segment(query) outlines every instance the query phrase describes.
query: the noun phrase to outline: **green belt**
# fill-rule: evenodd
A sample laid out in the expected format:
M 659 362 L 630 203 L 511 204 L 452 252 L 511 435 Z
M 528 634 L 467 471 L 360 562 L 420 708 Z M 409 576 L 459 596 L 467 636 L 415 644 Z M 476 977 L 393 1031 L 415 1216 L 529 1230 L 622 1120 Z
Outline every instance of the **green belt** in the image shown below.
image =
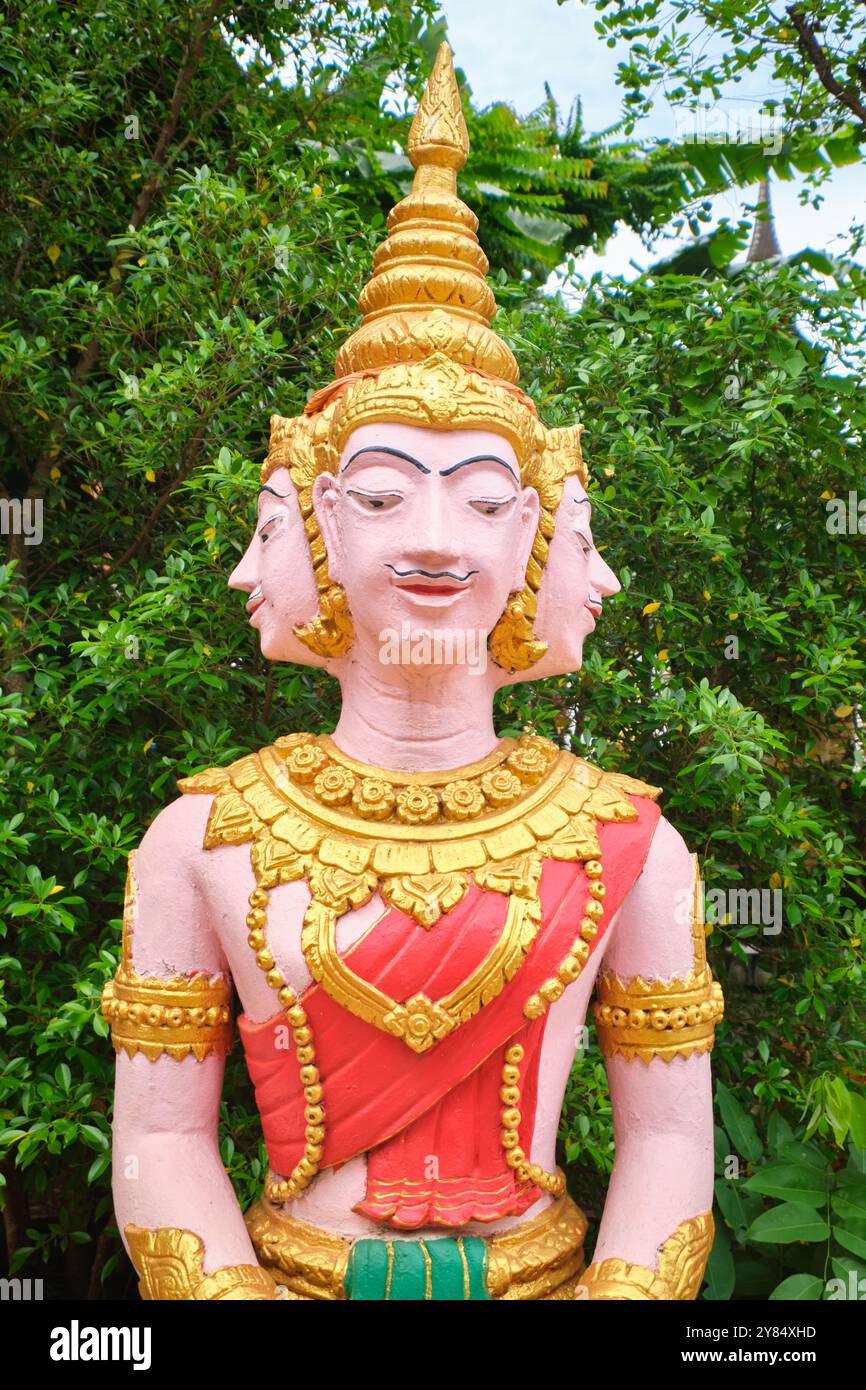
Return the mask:
M 425 1240 L 387 1240 L 362 1238 L 354 1241 L 349 1255 L 344 1284 L 347 1299 L 357 1301 L 435 1300 L 446 1301 L 489 1300 L 486 1278 L 487 1244 L 482 1237 L 466 1237 Z

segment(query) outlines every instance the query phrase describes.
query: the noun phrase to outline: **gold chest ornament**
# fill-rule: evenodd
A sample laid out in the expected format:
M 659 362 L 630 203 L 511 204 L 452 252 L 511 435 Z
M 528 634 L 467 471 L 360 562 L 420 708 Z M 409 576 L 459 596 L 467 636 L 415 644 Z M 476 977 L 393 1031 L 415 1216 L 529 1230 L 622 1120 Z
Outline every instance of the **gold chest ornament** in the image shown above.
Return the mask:
M 620 774 L 606 773 L 536 736 L 502 740 L 495 751 L 482 761 L 447 772 L 417 774 L 383 771 L 349 758 L 328 735 L 292 734 L 224 769 L 212 769 L 178 783 L 183 792 L 214 793 L 204 848 L 249 843 L 257 887 L 250 896 L 249 942 L 269 982 L 288 1008 L 296 999 L 276 965 L 266 939 L 268 891 L 279 884 L 304 879 L 312 894 L 303 922 L 301 947 L 311 975 L 340 1006 L 421 1053 L 438 1043 L 495 998 L 519 969 L 538 932 L 541 919 L 538 891 L 544 859 L 584 862 L 591 893 L 574 947 L 557 980 L 526 1002 L 526 1016 L 536 1018 L 580 971 L 605 909 L 597 823 L 633 821 L 638 815 L 627 794 L 656 798 L 660 790 Z M 479 888 L 505 894 L 509 903 L 502 933 L 486 957 L 455 990 L 435 1001 L 422 993 L 398 1001 L 355 974 L 336 952 L 336 924 L 341 914 L 368 901 L 376 892 L 427 930 L 462 900 L 472 878 Z

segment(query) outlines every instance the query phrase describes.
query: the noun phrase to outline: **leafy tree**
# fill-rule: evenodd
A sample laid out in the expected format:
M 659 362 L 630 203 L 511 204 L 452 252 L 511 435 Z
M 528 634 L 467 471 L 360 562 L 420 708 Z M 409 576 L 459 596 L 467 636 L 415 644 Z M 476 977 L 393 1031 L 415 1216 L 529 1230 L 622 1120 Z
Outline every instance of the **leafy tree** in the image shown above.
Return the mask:
M 720 192 L 757 185 L 768 179 L 805 179 L 801 199 L 821 203 L 819 188 L 838 168 L 862 162 L 866 131 L 866 23 L 861 6 L 838 0 L 834 3 L 798 3 L 781 9 L 759 0 L 657 0 L 632 5 L 622 0 L 596 0 L 598 34 L 612 46 L 623 39 L 629 43 L 629 56 L 618 64 L 617 81 L 624 89 L 624 130 L 629 131 L 652 111 L 660 89 L 681 118 L 692 112 L 693 130 L 685 120 L 675 141 L 661 140 L 647 150 L 650 158 L 679 169 L 682 184 L 664 209 L 658 206 L 649 240 L 659 237 L 666 212 L 671 232 L 680 233 L 686 225 L 702 243 L 672 259 L 676 269 L 723 267 L 745 246 L 750 224 L 743 217 L 735 227 L 724 217 L 714 236 L 701 231 L 714 221 L 710 199 Z M 759 71 L 770 72 L 774 95 L 764 100 L 757 129 L 750 118 L 724 130 L 725 101 L 735 96 L 737 84 Z M 861 249 L 863 228 L 853 229 L 848 261 Z
M 4 1061 L 1 1089 L 5 1240 L 14 1273 L 35 1249 L 69 1294 L 97 1293 L 119 1258 L 106 1176 L 112 1061 L 95 1008 L 116 944 L 123 857 L 173 790 L 180 764 L 224 759 L 288 713 L 313 726 L 334 706 L 324 681 L 295 671 L 264 674 L 239 625 L 227 623 L 226 567 L 243 538 L 270 411 L 298 412 L 312 386 L 330 378 L 337 344 L 353 326 L 376 235 L 325 154 L 377 108 L 387 73 L 409 82 L 424 60 L 413 38 L 419 5 L 327 3 L 287 7 L 152 0 L 58 6 L 47 2 L 6 6 L 0 34 L 9 82 L 0 95 L 6 139 L 0 159 L 0 195 L 7 213 L 0 226 L 0 401 L 4 502 L 41 503 L 44 540 L 35 546 L 13 524 L 2 579 L 2 874 Z M 298 80 L 285 86 L 275 74 L 289 64 Z M 190 700 L 192 670 L 202 701 Z
M 612 46 L 620 39 L 630 43 L 629 57 L 618 65 L 618 82 L 625 90 L 626 107 L 633 121 L 652 110 L 654 88 L 664 83 L 667 100 L 695 111 L 708 100 L 720 101 L 726 83 L 739 83 L 744 77 L 768 66 L 781 95 L 766 106 L 777 110 L 795 143 L 816 131 L 823 137 L 850 126 L 859 142 L 866 140 L 866 20 L 862 6 L 847 0 L 801 0 L 789 5 L 774 5 L 761 0 L 649 0 L 632 5 L 623 0 L 596 0 L 597 30 Z
M 503 694 L 503 719 L 511 730 L 530 726 L 567 738 L 574 730 L 586 757 L 636 772 L 665 788 L 664 809 L 699 855 L 711 907 L 717 891 L 734 910 L 711 911 L 710 962 L 726 993 L 726 1019 L 713 1054 L 717 1085 L 719 1237 L 710 1270 L 709 1297 L 784 1297 L 783 1281 L 801 1275 L 799 1297 L 820 1298 L 831 1269 L 851 1258 L 866 1273 L 862 1201 L 865 1157 L 863 928 L 866 924 L 863 709 L 866 498 L 862 498 L 864 329 L 854 285 L 823 283 L 802 265 L 749 268 L 737 278 L 645 277 L 630 286 L 593 280 L 577 314 L 515 297 L 508 319 L 512 342 L 549 421 L 581 415 L 593 487 L 594 530 L 625 591 L 606 606 L 579 674 Z M 593 1048 L 576 1065 L 561 1132 L 576 1192 L 597 1215 L 597 1170 L 612 1164 L 612 1134 L 604 1071 Z M 836 1193 L 830 1226 L 796 1184 L 811 1161 Z M 731 895 L 739 890 L 782 894 L 779 929 Z M 792 1191 L 780 1214 L 761 1213 L 790 1178 Z M 776 1184 L 766 1157 L 798 1168 Z M 850 1201 L 834 1184 L 851 1181 L 859 1195 Z

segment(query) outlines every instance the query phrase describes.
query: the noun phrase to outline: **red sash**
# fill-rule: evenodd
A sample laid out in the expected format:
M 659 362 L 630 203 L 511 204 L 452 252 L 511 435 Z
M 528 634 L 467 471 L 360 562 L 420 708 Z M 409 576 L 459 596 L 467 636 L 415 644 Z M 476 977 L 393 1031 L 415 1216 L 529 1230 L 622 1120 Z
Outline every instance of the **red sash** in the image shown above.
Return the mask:
M 520 969 L 495 999 L 425 1054 L 413 1054 L 404 1043 L 350 1014 L 315 983 L 308 986 L 301 1001 L 309 1019 L 324 1093 L 325 1135 L 321 1167 L 337 1166 L 362 1153 L 368 1153 L 366 1194 L 355 1210 L 405 1230 L 432 1224 L 459 1226 L 473 1220 L 488 1221 L 527 1210 L 541 1195 L 534 1186 L 517 1183 L 501 1149 L 501 1072 L 507 1043 L 520 1040 L 526 1052 L 521 1066 L 520 1145 L 529 1156 L 534 1128 L 538 1067 L 545 1017 L 528 1024 L 522 1006 L 560 966 L 574 942 L 590 894 L 583 865 L 546 860 L 540 882 L 541 927 Z M 427 931 L 401 910 L 391 909 L 342 956 L 355 972 L 399 1001 L 421 992 L 436 1000 L 457 986 L 484 959 L 503 930 L 508 898 L 471 885 L 462 902 Z M 289 1174 L 304 1152 L 304 1099 L 297 1058 L 285 1048 L 285 1015 L 281 1012 L 261 1024 L 240 1015 L 238 1024 L 255 1090 L 271 1167 L 279 1174 Z M 634 797 L 638 820 L 598 825 L 605 884 L 604 915 L 590 954 L 597 951 L 610 921 L 642 869 L 660 812 L 652 801 Z

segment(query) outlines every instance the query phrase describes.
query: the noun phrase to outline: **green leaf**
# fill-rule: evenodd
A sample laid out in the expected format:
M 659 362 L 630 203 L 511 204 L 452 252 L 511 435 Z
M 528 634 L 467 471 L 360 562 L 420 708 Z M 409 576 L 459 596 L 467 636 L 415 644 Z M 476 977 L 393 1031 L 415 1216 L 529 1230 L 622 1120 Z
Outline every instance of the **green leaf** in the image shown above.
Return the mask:
M 716 1223 L 713 1245 L 707 1263 L 705 1274 L 706 1287 L 702 1295 L 704 1299 L 712 1301 L 726 1301 L 730 1299 L 734 1290 L 736 1281 L 735 1267 L 731 1247 L 730 1236 L 724 1225 Z
M 783 1144 L 794 1142 L 794 1132 L 791 1126 L 780 1111 L 773 1111 L 769 1119 L 767 1133 L 767 1147 L 774 1156 L 779 1156 L 779 1150 Z M 769 794 L 767 794 L 767 806 L 770 802 Z
M 92 1184 L 105 1173 L 111 1163 L 111 1152 L 109 1151 L 98 1155 L 93 1161 L 88 1169 L 87 1178 L 88 1185 Z
M 827 1171 L 828 1164 L 826 1158 L 814 1145 L 795 1142 L 786 1142 L 779 1147 L 779 1158 L 784 1161 L 796 1164 L 806 1164 L 820 1170 L 822 1173 Z
M 841 1192 L 834 1194 L 831 1200 L 831 1204 L 835 1213 L 848 1223 L 852 1220 L 857 1221 L 866 1220 L 866 1190 L 848 1187 Z
M 745 1183 L 748 1190 L 813 1207 L 820 1206 L 826 1202 L 828 1182 L 821 1172 L 811 1165 L 776 1163 L 759 1168 Z
M 769 1295 L 769 1301 L 813 1301 L 820 1300 L 823 1293 L 824 1285 L 820 1279 L 813 1275 L 803 1273 L 790 1276 L 781 1282 Z
M 866 1260 L 866 1230 L 861 1231 L 854 1231 L 834 1225 L 833 1232 L 834 1238 L 843 1248 Z
M 81 1133 L 86 1136 L 89 1141 L 91 1146 L 100 1149 L 107 1149 L 110 1147 L 108 1138 L 104 1132 L 89 1124 L 81 1124 Z
M 860 1092 L 850 1092 L 850 1137 L 858 1148 L 866 1150 L 866 1098 Z
M 830 1260 L 835 1276 L 847 1284 L 851 1276 L 858 1281 L 864 1280 L 864 1292 L 866 1292 L 866 1263 L 857 1260 L 846 1256 L 835 1256 Z
M 775 1244 L 785 1244 L 797 1241 L 810 1242 L 825 1240 L 829 1237 L 829 1226 L 809 1207 L 800 1204 L 786 1202 L 765 1212 L 754 1220 L 746 1233 L 747 1240 Z
M 763 1146 L 757 1132 L 754 1121 L 731 1092 L 721 1081 L 716 1081 L 716 1099 L 726 1131 L 736 1151 L 741 1158 L 753 1163 L 763 1156 Z
M 743 1186 L 742 1180 L 736 1179 L 727 1180 L 719 1179 L 714 1186 L 715 1196 L 724 1220 L 732 1230 L 736 1240 L 741 1243 L 749 1225 L 762 1210 L 762 1201 L 757 1195 L 748 1193 Z

